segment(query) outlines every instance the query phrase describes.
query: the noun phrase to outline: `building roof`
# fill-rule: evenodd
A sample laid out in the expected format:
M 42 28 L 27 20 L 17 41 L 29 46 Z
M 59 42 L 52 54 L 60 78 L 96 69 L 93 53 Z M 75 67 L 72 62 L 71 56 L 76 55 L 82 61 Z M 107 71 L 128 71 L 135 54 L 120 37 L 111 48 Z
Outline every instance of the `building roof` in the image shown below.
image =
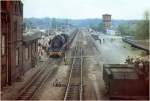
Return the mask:
M 111 16 L 111 14 L 103 14 L 103 16 Z
M 41 37 L 42 32 L 40 31 L 30 31 L 23 33 L 23 41 L 26 42 L 27 42 L 35 40 L 42 38 Z

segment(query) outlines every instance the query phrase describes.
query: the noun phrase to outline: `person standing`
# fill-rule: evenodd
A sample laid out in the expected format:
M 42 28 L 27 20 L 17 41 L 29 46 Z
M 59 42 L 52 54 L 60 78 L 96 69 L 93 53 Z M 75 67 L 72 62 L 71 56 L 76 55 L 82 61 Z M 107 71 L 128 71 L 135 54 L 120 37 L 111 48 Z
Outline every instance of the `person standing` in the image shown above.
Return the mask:
M 143 61 L 140 61 L 139 65 L 138 63 L 138 69 L 139 77 L 142 79 L 144 79 L 145 75 L 144 74 L 144 68 Z

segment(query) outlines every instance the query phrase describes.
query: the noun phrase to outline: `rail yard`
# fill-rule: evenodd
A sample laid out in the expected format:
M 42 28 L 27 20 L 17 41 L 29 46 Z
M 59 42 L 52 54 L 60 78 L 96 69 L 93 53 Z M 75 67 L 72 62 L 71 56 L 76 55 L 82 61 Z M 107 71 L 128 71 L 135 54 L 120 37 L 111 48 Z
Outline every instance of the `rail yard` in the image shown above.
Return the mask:
M 134 55 L 132 51 L 133 47 L 123 42 L 121 38 L 116 36 L 112 36 L 112 39 L 109 37 L 101 35 L 99 39 L 100 40 L 96 40 L 87 29 L 74 30 L 70 36 L 69 42 L 68 42 L 65 51 L 63 49 L 64 55 L 62 56 L 52 57 L 49 53 L 48 47 L 42 47 L 43 45 L 40 40 L 39 48 L 42 46 L 39 61 L 40 69 L 28 83 L 25 87 L 21 89 L 19 95 L 14 99 L 21 100 L 98 100 L 121 99 L 148 99 L 147 76 L 141 80 L 138 76 L 138 72 L 136 72 L 137 68 L 132 64 L 125 63 L 127 56 L 140 57 L 143 51 L 142 50 L 134 49 Z M 108 53 L 107 52 L 113 50 L 114 50 L 118 53 Z M 130 90 L 127 90 L 129 88 L 135 88 L 129 92 L 132 93 L 126 93 Z M 110 45 L 115 45 L 115 49 L 111 49 Z M 114 42 L 122 42 L 121 44 L 117 44 Z M 119 57 L 112 57 L 116 54 Z M 134 85 L 130 86 L 131 81 Z M 60 51 L 57 46 L 57 52 Z M 127 54 L 120 54 L 125 52 Z M 123 84 L 119 83 L 123 81 Z M 57 42 L 59 43 L 59 41 L 55 41 Z
M 125 0 L 116 0 L 112 2 L 112 0 L 52 0 L 1 0 L 1 22 L 0 47 L 1 45 L 0 53 L 1 87 L 0 93 L 1 95 L 1 100 L 53 100 L 63 100 L 65 101 L 84 100 L 145 100 L 150 101 L 149 92 L 149 65 L 150 61 L 149 56 L 150 51 L 149 44 L 150 46 L 149 33 L 149 24 L 150 14 L 148 9 L 149 5 L 148 0 Z

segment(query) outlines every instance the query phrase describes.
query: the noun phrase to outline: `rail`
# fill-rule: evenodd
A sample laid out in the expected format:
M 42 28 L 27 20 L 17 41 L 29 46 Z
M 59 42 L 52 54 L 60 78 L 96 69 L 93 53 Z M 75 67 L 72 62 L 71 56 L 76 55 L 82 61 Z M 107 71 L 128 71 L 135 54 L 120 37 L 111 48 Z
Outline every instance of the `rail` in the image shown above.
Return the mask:
M 26 85 L 26 87 L 22 89 L 22 90 L 16 100 L 30 100 L 34 94 L 37 90 L 39 88 L 40 88 L 44 81 L 45 82 L 47 80 L 50 75 L 50 71 L 52 71 L 48 68 L 48 64 L 44 64 L 44 68 L 35 75 L 28 85 Z
M 81 47 L 76 47 L 74 51 L 73 61 L 71 65 L 71 69 L 68 81 L 67 87 L 65 93 L 64 100 L 82 100 L 83 94 L 83 79 L 82 74 L 83 76 L 82 72 L 83 70 L 82 66 L 83 68 L 83 61 L 82 54 L 83 56 L 83 51 Z M 80 58 L 75 58 L 78 57 Z

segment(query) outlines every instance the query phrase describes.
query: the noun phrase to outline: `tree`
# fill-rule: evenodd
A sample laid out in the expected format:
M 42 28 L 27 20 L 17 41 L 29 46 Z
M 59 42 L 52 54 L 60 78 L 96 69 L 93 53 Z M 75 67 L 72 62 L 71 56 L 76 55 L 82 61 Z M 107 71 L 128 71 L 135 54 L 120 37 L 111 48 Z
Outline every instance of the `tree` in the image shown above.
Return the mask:
M 149 18 L 150 16 L 148 11 L 145 11 L 144 14 L 144 19 L 140 21 L 137 21 L 132 23 L 132 21 L 128 22 L 129 23 L 124 23 L 118 26 L 117 30 L 118 28 L 118 30 L 121 34 L 122 35 L 132 35 L 133 36 L 134 34 L 135 38 L 140 39 L 149 39 Z
M 121 35 L 125 36 L 123 35 L 129 35 L 130 33 L 129 29 L 129 25 L 127 24 L 120 24 L 117 29 L 121 34 Z
M 51 24 L 52 22 L 51 26 L 52 24 L 52 28 L 56 29 L 57 25 L 56 19 L 54 18 L 53 17 Z
M 103 27 L 104 29 L 103 24 L 104 23 L 100 23 L 98 24 L 94 25 L 96 24 L 91 24 L 90 27 L 91 28 L 96 31 L 103 31 Z
M 103 31 L 104 30 L 104 26 L 103 23 L 99 23 L 98 26 L 99 31 Z
M 145 11 L 144 14 L 144 19 L 137 24 L 136 28 L 135 35 L 137 39 L 149 39 L 149 18 L 150 16 L 148 11 Z

